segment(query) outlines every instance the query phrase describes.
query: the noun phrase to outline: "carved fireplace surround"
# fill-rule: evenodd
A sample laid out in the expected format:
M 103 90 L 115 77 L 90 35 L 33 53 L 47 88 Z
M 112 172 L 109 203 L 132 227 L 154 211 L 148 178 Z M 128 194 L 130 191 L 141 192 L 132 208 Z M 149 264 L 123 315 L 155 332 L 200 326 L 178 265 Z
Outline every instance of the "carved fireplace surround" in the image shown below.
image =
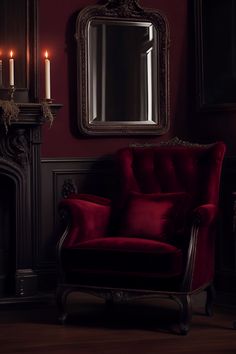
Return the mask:
M 0 303 L 18 301 L 24 301 L 30 298 L 36 298 L 38 293 L 38 279 L 37 268 L 38 252 L 41 229 L 41 213 L 40 158 L 41 128 L 44 120 L 40 104 L 18 104 L 20 111 L 18 120 L 13 122 L 9 127 L 8 132 L 6 132 L 3 124 L 0 124 Z M 50 105 L 53 115 L 61 105 Z M 0 110 L 0 119 L 2 113 Z

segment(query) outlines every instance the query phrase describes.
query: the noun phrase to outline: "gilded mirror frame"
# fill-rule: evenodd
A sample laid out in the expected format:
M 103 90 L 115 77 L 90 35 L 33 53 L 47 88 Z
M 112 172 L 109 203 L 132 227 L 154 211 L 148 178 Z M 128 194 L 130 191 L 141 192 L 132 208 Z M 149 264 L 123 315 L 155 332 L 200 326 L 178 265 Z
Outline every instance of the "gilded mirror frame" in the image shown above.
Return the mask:
M 169 129 L 169 29 L 167 20 L 158 10 L 141 8 L 137 0 L 110 0 L 104 5 L 87 7 L 82 10 L 77 17 L 75 38 L 77 42 L 77 57 L 78 117 L 78 125 L 80 132 L 86 135 L 146 135 L 161 135 L 166 133 Z M 118 120 L 113 122 L 107 121 L 101 121 L 97 124 L 89 118 L 89 110 L 90 106 L 89 97 L 89 66 L 88 43 L 89 39 L 88 30 L 91 21 L 103 21 L 106 25 L 110 20 L 117 24 L 121 21 L 128 24 L 133 23 L 150 23 L 154 28 L 156 32 L 156 60 L 157 71 L 154 78 L 156 87 L 157 115 L 150 123 L 146 118 L 143 122 L 133 121 L 128 121 L 122 122 Z

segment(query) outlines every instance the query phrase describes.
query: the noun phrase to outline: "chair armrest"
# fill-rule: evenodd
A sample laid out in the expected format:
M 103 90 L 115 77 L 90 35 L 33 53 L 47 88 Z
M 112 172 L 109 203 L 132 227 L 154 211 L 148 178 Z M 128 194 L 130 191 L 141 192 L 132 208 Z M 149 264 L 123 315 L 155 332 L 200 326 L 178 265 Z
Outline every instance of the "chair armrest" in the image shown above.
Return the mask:
M 215 220 L 217 216 L 218 212 L 218 208 L 213 204 L 204 204 L 199 206 L 193 210 L 192 218 L 192 222 L 195 223 L 199 223 L 200 226 L 207 226 L 213 223 Z
M 218 208 L 212 204 L 205 204 L 196 208 L 193 212 L 190 238 L 188 248 L 186 269 L 183 284 L 183 290 L 192 291 L 201 287 L 204 285 L 209 283 L 213 280 L 214 272 L 215 246 L 214 248 L 215 240 L 215 234 L 216 218 L 218 214 Z
M 102 237 L 106 235 L 109 223 L 111 212 L 111 202 L 109 199 L 87 194 L 82 194 L 80 195 L 74 195 L 67 199 L 62 200 L 59 205 L 60 211 L 65 211 L 68 216 L 67 226 L 67 230 L 66 235 L 64 232 L 64 239 L 60 241 L 61 247 L 75 247 L 81 242 L 96 238 Z

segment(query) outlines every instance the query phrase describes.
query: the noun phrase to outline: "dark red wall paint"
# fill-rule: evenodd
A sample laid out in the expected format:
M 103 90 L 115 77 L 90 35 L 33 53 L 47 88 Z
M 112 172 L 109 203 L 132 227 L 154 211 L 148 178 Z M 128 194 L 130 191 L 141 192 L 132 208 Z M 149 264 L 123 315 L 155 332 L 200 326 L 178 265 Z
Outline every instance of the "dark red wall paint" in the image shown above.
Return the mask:
M 140 6 L 158 9 L 166 16 L 169 22 L 171 42 L 170 53 L 170 111 L 171 125 L 169 133 L 160 137 L 105 137 L 84 137 L 75 133 L 76 117 L 76 49 L 74 37 L 76 16 L 79 10 L 87 6 L 98 4 L 98 1 L 86 0 L 39 0 L 39 42 L 40 64 L 40 98 L 44 97 L 44 79 L 43 52 L 48 49 L 51 59 L 51 70 L 52 96 L 55 103 L 62 103 L 63 107 L 59 112 L 52 127 L 45 125 L 43 129 L 42 157 L 97 157 L 107 154 L 111 154 L 118 149 L 132 142 L 155 142 L 167 139 L 176 135 L 182 137 L 186 135 L 188 108 L 188 66 L 188 0 L 146 0 L 140 1 Z

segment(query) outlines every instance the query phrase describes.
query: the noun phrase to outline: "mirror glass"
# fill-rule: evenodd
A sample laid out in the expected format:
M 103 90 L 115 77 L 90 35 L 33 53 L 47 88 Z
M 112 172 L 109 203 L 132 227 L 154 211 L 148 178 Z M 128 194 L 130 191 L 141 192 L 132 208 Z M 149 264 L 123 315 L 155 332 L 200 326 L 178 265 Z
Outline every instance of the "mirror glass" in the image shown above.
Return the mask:
M 90 7 L 86 8 L 79 13 L 77 20 L 76 34 L 78 53 L 77 61 L 78 67 L 78 125 L 81 132 L 90 135 L 113 135 L 126 134 L 130 135 L 137 134 L 144 135 L 155 134 L 159 135 L 167 132 L 169 127 L 169 91 L 168 60 L 169 40 L 168 25 L 165 18 L 157 11 L 141 9 L 136 0 L 109 0 L 107 5 Z
M 157 35 L 156 30 L 152 23 L 148 22 L 138 22 L 112 21 L 90 20 L 88 30 L 88 67 L 89 119 L 90 123 L 98 124 L 101 122 L 119 122 L 124 125 L 128 122 L 136 122 L 141 123 L 146 121 L 151 124 L 158 120 L 156 79 L 157 75 Z

